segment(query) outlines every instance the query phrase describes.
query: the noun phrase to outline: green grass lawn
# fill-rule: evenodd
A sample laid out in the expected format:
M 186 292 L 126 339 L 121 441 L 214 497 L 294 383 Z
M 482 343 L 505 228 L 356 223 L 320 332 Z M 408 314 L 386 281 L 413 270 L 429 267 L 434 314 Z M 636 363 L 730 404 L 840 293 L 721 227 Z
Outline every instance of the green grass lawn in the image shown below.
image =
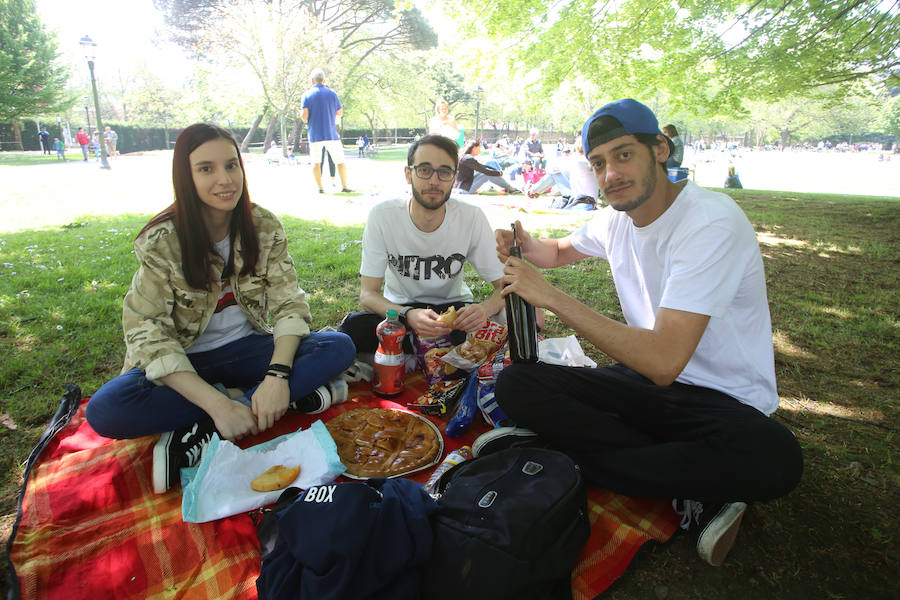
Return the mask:
M 742 190 L 733 194 L 757 230 L 766 267 L 773 322 L 781 407 L 775 417 L 796 433 L 805 451 L 805 474 L 799 488 L 783 499 L 751 507 L 736 546 L 723 568 L 709 568 L 696 557 L 691 536 L 677 536 L 665 546 L 646 546 L 604 599 L 649 598 L 730 600 L 895 598 L 898 590 L 898 521 L 897 402 L 900 379 L 900 202 L 896 199 L 810 195 Z M 0 421 L 0 468 L 7 474 L 0 487 L 3 540 L 8 535 L 25 460 L 56 409 L 66 382 L 76 382 L 87 396 L 118 373 L 122 360 L 121 302 L 136 266 L 131 250 L 132 238 L 150 215 L 134 214 L 111 217 L 81 217 L 69 225 L 0 233 Z M 309 297 L 315 326 L 334 325 L 357 304 L 361 227 L 283 217 L 301 284 Z M 607 263 L 593 259 L 548 272 L 549 280 L 605 314 L 621 319 Z M 549 335 L 568 335 L 555 316 L 547 319 Z M 486 293 L 485 285 L 468 272 L 475 293 Z M 601 363 L 608 360 L 587 344 L 584 349 Z M 552 230 L 543 233 L 560 237 L 566 231 Z
M 29 151 L 25 152 L 13 151 L 4 151 L 0 153 L 0 165 L 13 166 L 20 166 L 42 164 L 58 161 L 55 150 L 50 156 L 37 151 Z M 79 160 L 83 159 L 80 148 L 68 148 L 65 156 L 66 160 Z

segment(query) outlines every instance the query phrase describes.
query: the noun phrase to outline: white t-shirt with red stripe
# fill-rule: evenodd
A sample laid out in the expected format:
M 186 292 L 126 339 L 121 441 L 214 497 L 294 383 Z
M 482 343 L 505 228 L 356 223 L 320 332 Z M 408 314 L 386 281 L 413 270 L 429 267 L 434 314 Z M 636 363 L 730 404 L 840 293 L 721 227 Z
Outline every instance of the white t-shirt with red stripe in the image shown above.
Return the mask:
M 252 334 L 257 333 L 235 300 L 232 288 L 226 281 L 219 298 L 214 312 L 206 328 L 191 347 L 185 350 L 187 354 L 203 352 L 215 349 Z M 227 262 L 229 257 L 231 244 L 229 236 L 215 244 L 216 252 Z

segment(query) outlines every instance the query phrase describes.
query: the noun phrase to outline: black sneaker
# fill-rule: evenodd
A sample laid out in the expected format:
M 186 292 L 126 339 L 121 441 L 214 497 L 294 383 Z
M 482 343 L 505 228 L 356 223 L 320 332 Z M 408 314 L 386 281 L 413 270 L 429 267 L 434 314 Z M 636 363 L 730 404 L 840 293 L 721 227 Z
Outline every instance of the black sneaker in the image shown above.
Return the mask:
M 708 504 L 687 500 L 682 502 L 683 510 L 678 510 L 678 500 L 672 502 L 674 510 L 682 516 L 681 529 L 689 529 L 693 520 L 700 529 L 696 547 L 700 558 L 712 566 L 721 566 L 735 543 L 741 522 L 747 508 L 747 504 L 743 502 L 733 502 Z
M 479 436 L 472 444 L 472 453 L 474 457 L 485 455 L 509 448 L 520 447 L 547 447 L 546 443 L 538 437 L 536 433 L 528 429 L 519 427 L 499 427 Z
M 291 402 L 291 408 L 301 413 L 316 414 L 323 412 L 332 406 L 332 395 L 328 388 L 324 385 L 319 387 L 311 393 L 295 402 Z
M 164 493 L 171 487 L 180 483 L 180 469 L 194 466 L 199 462 L 203 452 L 216 430 L 211 420 L 204 420 L 182 429 L 162 433 L 154 448 L 153 455 L 153 484 L 154 492 L 158 494 Z

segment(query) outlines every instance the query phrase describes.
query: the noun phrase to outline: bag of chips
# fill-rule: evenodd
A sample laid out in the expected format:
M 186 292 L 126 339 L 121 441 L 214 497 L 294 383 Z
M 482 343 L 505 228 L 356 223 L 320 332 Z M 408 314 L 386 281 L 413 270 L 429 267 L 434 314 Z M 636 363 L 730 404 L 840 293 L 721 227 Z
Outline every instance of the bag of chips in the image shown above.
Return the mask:
M 486 324 L 478 330 L 469 333 L 465 342 L 455 347 L 449 352 L 442 356 L 441 361 L 467 372 L 471 371 L 483 363 L 490 356 L 506 343 L 507 335 L 507 329 L 505 325 L 489 320 Z
M 465 376 L 465 372 L 459 372 L 456 367 L 442 361 L 441 358 L 453 349 L 453 344 L 450 335 L 433 337 L 415 337 L 416 356 L 419 367 L 424 372 L 428 384 L 432 385 L 448 379 L 458 379 Z
M 497 403 L 495 399 L 494 390 L 497 376 L 504 367 L 512 362 L 506 355 L 506 347 L 493 355 L 490 360 L 481 365 L 477 372 L 478 383 L 477 388 L 477 403 L 485 420 L 493 427 L 511 426 L 515 424 L 505 413 Z

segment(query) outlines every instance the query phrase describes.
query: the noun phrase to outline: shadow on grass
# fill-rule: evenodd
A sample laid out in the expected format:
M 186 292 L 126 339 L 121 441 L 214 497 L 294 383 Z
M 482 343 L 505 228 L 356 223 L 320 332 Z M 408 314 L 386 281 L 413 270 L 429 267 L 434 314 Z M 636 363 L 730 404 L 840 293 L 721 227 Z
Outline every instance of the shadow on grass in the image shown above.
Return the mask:
M 795 431 L 805 451 L 806 469 L 800 486 L 785 499 L 752 506 L 735 549 L 722 569 L 711 569 L 698 561 L 691 536 L 677 536 L 668 545 L 645 547 L 626 574 L 604 597 L 613 599 L 659 597 L 662 589 L 669 599 L 894 598 L 896 590 L 898 524 L 893 516 L 897 501 L 897 399 L 900 347 L 900 284 L 900 203 L 894 201 L 747 192 L 735 195 L 758 232 L 766 268 L 775 339 L 776 367 L 783 407 L 774 416 Z M 0 427 L 0 468 L 5 469 L 0 506 L 9 515 L 21 476 L 21 465 L 55 409 L 66 381 L 76 381 L 87 395 L 118 372 L 124 348 L 120 322 L 121 301 L 136 265 L 130 253 L 131 239 L 149 215 L 131 215 L 106 219 L 86 218 L 70 228 L 0 234 L 0 349 L 7 358 L 0 367 L 0 409 L 20 425 L 16 431 Z M 307 292 L 316 326 L 334 325 L 358 303 L 361 226 L 342 227 L 288 217 L 284 220 L 301 287 Z M 549 280 L 605 314 L 622 319 L 606 262 L 589 260 L 548 272 Z M 552 316 L 547 325 L 550 336 L 570 333 Z M 550 229 L 541 234 L 558 237 L 568 232 Z M 470 271 L 472 289 L 485 290 Z M 595 349 L 585 345 L 587 353 L 605 362 Z

